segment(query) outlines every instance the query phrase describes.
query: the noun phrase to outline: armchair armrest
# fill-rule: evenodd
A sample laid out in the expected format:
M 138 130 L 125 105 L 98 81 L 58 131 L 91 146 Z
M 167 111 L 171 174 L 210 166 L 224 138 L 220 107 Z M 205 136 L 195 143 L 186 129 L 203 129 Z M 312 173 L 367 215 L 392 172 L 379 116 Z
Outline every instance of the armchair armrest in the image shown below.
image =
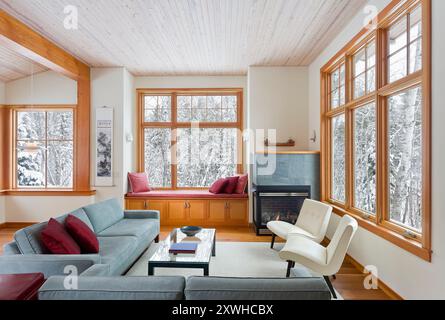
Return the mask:
M 95 254 L 91 255 L 42 255 L 38 254 L 34 255 L 25 255 L 17 254 L 19 255 L 0 256 L 0 274 L 10 274 L 33 273 L 42 272 L 46 278 L 55 275 L 65 275 L 65 267 L 70 266 L 76 267 L 79 275 L 92 266 L 96 264 L 100 264 L 101 260 L 100 256 Z
M 155 210 L 125 210 L 124 213 L 124 218 L 129 219 L 160 219 L 160 212 Z

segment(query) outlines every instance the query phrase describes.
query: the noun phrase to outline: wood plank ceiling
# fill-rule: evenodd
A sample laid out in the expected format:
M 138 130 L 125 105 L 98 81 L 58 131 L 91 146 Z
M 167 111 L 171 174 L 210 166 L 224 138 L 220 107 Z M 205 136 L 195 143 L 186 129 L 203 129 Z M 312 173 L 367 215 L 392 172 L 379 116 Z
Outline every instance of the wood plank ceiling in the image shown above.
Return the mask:
M 250 65 L 281 66 L 305 66 L 310 64 L 363 6 L 368 0 L 93 0 L 0 0 L 0 7 L 93 67 L 124 66 L 135 75 L 245 75 Z M 65 18 L 64 9 L 68 5 L 77 6 L 79 26 L 77 30 L 66 30 L 62 24 Z
M 10 50 L 0 45 L 0 82 L 7 82 L 11 81 L 48 70 L 48 69 L 26 58 L 21 56 Z

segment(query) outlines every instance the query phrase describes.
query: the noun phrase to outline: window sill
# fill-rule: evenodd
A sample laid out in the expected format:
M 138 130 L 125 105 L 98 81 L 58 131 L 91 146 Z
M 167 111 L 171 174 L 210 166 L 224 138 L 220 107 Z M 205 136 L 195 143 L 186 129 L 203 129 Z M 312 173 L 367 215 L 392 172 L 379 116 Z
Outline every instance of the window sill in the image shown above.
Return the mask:
M 421 243 L 417 242 L 418 241 L 408 239 L 397 233 L 381 226 L 372 221 L 367 220 L 363 218 L 352 212 L 348 212 L 347 210 L 343 209 L 328 201 L 323 201 L 327 204 L 333 206 L 333 212 L 342 217 L 347 214 L 353 216 L 358 222 L 359 226 L 376 235 L 407 251 L 428 262 L 432 262 L 432 252 L 429 248 L 424 248 Z
M 56 189 L 52 190 L 44 189 L 34 189 L 32 190 L 28 189 L 15 189 L 11 190 L 5 190 L 1 194 L 9 196 L 92 196 L 96 194 L 96 190 L 70 190 Z

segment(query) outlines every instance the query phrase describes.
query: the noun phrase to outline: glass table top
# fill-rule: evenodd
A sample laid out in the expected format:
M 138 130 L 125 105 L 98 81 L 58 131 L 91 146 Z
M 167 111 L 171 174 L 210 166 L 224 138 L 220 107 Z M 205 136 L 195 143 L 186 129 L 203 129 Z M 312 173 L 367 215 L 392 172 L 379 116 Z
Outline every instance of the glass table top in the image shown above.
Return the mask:
M 159 243 L 159 247 L 149 260 L 151 262 L 194 263 L 208 263 L 211 259 L 216 230 L 214 229 L 204 229 L 193 237 L 188 237 L 178 229 L 174 229 L 167 238 Z M 180 242 L 197 243 L 198 246 L 195 254 L 179 254 L 175 255 L 168 252 L 172 243 L 182 243 Z

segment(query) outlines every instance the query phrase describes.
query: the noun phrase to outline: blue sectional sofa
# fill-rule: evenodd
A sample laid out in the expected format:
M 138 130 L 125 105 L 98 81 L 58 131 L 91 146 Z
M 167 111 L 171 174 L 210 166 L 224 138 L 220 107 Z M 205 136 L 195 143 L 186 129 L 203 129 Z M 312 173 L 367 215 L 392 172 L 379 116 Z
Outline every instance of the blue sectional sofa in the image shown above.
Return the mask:
M 14 241 L 4 246 L 4 255 L 0 257 L 0 274 L 25 273 L 42 272 L 46 278 L 53 276 L 64 275 L 66 266 L 76 266 L 78 274 L 87 273 L 96 274 L 96 270 L 100 270 L 100 275 L 107 276 L 119 276 L 125 273 L 159 235 L 160 228 L 159 211 L 124 211 L 116 198 L 87 206 L 70 213 L 83 221 L 94 231 L 98 238 L 100 246 L 99 254 L 77 255 L 52 255 L 42 246 L 39 235 L 48 222 L 36 224 L 18 231 L 14 236 Z M 63 223 L 68 214 L 56 218 L 59 222 Z

